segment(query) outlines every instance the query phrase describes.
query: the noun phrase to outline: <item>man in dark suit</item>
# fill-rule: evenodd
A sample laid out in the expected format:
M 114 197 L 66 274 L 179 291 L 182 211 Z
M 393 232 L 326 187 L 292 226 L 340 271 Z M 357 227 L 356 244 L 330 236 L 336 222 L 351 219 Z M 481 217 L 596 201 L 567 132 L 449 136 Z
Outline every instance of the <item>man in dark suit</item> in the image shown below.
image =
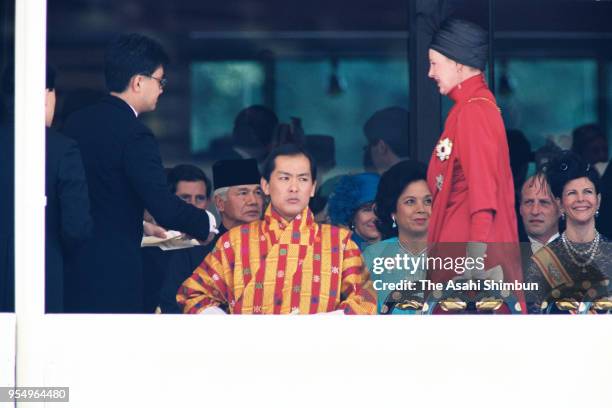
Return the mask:
M 90 237 L 93 227 L 91 218 L 87 185 L 80 153 L 75 141 L 57 132 L 50 128 L 54 116 L 56 99 L 54 86 L 55 80 L 55 72 L 48 66 L 46 81 L 46 100 L 45 104 L 46 116 L 46 197 L 45 220 L 46 235 L 45 246 L 45 271 L 46 275 L 45 290 L 46 313 L 60 313 L 64 311 L 64 258 L 70 256 L 84 240 Z
M 15 287 L 14 272 L 14 151 L 15 147 L 14 140 L 14 120 L 13 109 L 14 101 L 13 97 L 14 91 L 14 73 L 12 62 L 8 61 L 7 67 L 3 71 L 2 79 L 0 87 L 0 214 L 0 312 L 14 312 L 14 291 Z
M 92 227 L 92 221 L 89 214 L 89 199 L 83 166 L 77 144 L 72 140 L 50 129 L 54 117 L 56 97 L 55 92 L 55 71 L 47 66 L 46 75 L 45 115 L 46 133 L 46 164 L 45 183 L 46 191 L 45 226 L 45 305 L 47 313 L 62 313 L 63 309 L 64 258 L 74 250 L 76 246 L 90 235 Z M 14 160 L 13 156 L 14 146 L 12 114 L 13 110 L 12 95 L 14 87 L 14 71 L 11 67 L 4 72 L 2 81 L 3 87 L 4 112 L 2 123 L 2 141 L 0 145 L 2 171 L 0 173 L 2 180 L 0 184 L 3 195 L 1 216 L 2 236 L 0 240 L 0 270 L 3 274 L 0 278 L 0 311 L 9 311 L 13 309 L 14 293 L 13 259 L 14 243 L 14 202 Z
M 184 263 L 186 259 L 197 259 L 196 267 L 206 254 L 205 250 L 206 246 L 198 245 L 193 247 L 169 250 L 163 250 L 157 246 L 149 246 L 141 248 L 144 274 L 144 313 L 153 313 L 160 303 L 160 291 L 164 280 L 169 274 L 175 272 L 170 269 L 171 260 L 177 258 Z M 203 210 L 207 208 L 212 186 L 210 181 L 204 172 L 196 166 L 188 164 L 180 164 L 167 171 L 168 187 L 171 192 L 189 204 Z M 148 221 L 145 225 L 145 235 L 152 231 L 157 237 L 161 231 L 165 236 L 165 231 L 161 227 L 152 225 Z M 189 276 L 195 267 L 188 270 Z
M 521 254 L 523 267 L 525 267 L 530 257 L 541 248 L 559 237 L 559 226 L 560 210 L 557 203 L 552 194 L 544 174 L 539 172 L 526 180 L 522 186 L 520 194 L 520 201 L 519 210 L 522 221 L 529 243 L 523 242 L 521 245 Z
M 601 196 L 601 205 L 596 223 L 597 228 L 601 234 L 608 238 L 612 238 L 612 159 L 608 164 L 600 182 Z
M 230 229 L 257 220 L 261 219 L 264 203 L 264 198 L 259 182 L 261 178 L 256 159 L 238 159 L 234 160 L 221 160 L 213 164 L 214 196 L 214 203 L 221 217 L 219 233 L 209 245 L 190 248 L 186 250 L 170 251 L 174 253 L 168 262 L 167 273 L 160 292 L 159 305 L 161 313 L 182 313 L 176 302 L 176 293 L 181 285 L 193 272 L 200 264 L 204 258 L 214 247 L 217 239 Z
M 105 55 L 105 73 L 107 88 L 111 93 L 98 103 L 76 112 L 69 117 L 64 127 L 65 134 L 76 139 L 80 147 L 90 192 L 91 210 L 94 221 L 94 236 L 79 252 L 69 278 L 67 293 L 67 312 L 138 313 L 143 310 L 143 274 L 140 250 L 143 227 L 143 214 L 145 207 L 159 224 L 167 228 L 185 232 L 198 239 L 205 241 L 211 238 L 211 214 L 187 204 L 168 190 L 158 146 L 151 131 L 137 119 L 139 114 L 154 110 L 165 85 L 164 68 L 168 61 L 166 53 L 156 41 L 137 34 L 122 35 L 111 43 Z

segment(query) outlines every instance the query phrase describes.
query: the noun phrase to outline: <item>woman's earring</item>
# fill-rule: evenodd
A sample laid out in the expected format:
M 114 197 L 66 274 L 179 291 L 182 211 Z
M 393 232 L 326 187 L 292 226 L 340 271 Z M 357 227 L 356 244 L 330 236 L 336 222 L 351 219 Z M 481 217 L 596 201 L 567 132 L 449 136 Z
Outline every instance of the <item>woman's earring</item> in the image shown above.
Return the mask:
M 595 217 L 598 217 L 599 215 L 599 210 L 596 210 L 595 215 Z
M 561 214 L 561 219 L 564 220 L 565 220 L 565 214 L 563 211 Z
M 397 226 L 396 221 L 394 216 L 391 216 L 391 217 L 393 221 L 392 228 L 396 228 Z

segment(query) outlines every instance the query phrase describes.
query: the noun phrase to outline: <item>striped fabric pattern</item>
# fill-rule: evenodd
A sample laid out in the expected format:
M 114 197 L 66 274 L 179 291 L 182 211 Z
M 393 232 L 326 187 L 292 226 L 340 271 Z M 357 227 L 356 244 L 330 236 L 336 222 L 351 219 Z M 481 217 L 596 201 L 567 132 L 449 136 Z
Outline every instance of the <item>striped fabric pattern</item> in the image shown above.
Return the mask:
M 232 314 L 309 314 L 342 310 L 347 314 L 376 314 L 376 298 L 358 247 L 350 238 L 350 231 L 326 224 L 317 224 L 311 211 L 307 208 L 290 223 L 284 220 L 269 205 L 262 220 L 231 229 L 218 240 L 216 246 L 206 257 L 190 278 L 185 281 L 177 293 L 177 301 L 185 313 L 199 313 L 207 307 L 218 306 L 225 308 Z

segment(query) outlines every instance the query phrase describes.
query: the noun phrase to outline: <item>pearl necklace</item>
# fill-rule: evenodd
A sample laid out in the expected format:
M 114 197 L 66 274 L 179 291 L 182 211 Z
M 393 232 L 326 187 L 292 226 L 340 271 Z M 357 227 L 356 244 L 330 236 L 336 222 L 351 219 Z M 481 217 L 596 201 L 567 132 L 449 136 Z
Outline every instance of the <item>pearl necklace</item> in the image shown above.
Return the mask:
M 565 249 L 573 263 L 580 268 L 581 268 L 583 273 L 586 273 L 586 266 L 590 265 L 593 261 L 595 256 L 598 252 L 600 241 L 600 236 L 599 232 L 595 230 L 595 238 L 587 250 L 581 251 L 574 247 L 571 243 L 567 238 L 566 231 L 561 235 L 561 239 Z M 581 262 L 576 259 L 575 255 L 583 257 L 588 257 L 585 262 Z
M 400 246 L 405 252 L 411 256 L 416 257 L 423 256 L 421 255 L 425 254 L 428 249 L 426 245 L 425 248 L 419 252 L 415 254 L 409 249 L 407 245 L 398 238 L 398 241 Z

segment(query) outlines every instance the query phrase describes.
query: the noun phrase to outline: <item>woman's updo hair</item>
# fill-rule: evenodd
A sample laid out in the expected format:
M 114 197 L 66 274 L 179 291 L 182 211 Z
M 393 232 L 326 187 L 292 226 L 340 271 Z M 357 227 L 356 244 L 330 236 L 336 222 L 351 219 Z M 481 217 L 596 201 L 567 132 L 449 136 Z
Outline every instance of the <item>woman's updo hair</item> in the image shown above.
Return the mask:
M 407 160 L 398 163 L 385 172 L 380 179 L 375 200 L 375 213 L 377 217 L 377 226 L 384 239 L 399 235 L 397 229 L 393 227 L 393 221 L 391 214 L 396 212 L 397 202 L 404 189 L 411 183 L 417 181 L 426 181 L 426 169 L 423 164 L 413 160 Z
M 547 177 L 547 181 L 551 189 L 553 195 L 557 198 L 561 198 L 562 192 L 566 184 L 575 179 L 586 177 L 594 184 L 596 194 L 599 190 L 600 177 L 596 169 L 581 157 L 575 153 L 570 151 L 562 151 L 559 155 L 553 158 L 550 162 L 546 164 L 544 169 Z

